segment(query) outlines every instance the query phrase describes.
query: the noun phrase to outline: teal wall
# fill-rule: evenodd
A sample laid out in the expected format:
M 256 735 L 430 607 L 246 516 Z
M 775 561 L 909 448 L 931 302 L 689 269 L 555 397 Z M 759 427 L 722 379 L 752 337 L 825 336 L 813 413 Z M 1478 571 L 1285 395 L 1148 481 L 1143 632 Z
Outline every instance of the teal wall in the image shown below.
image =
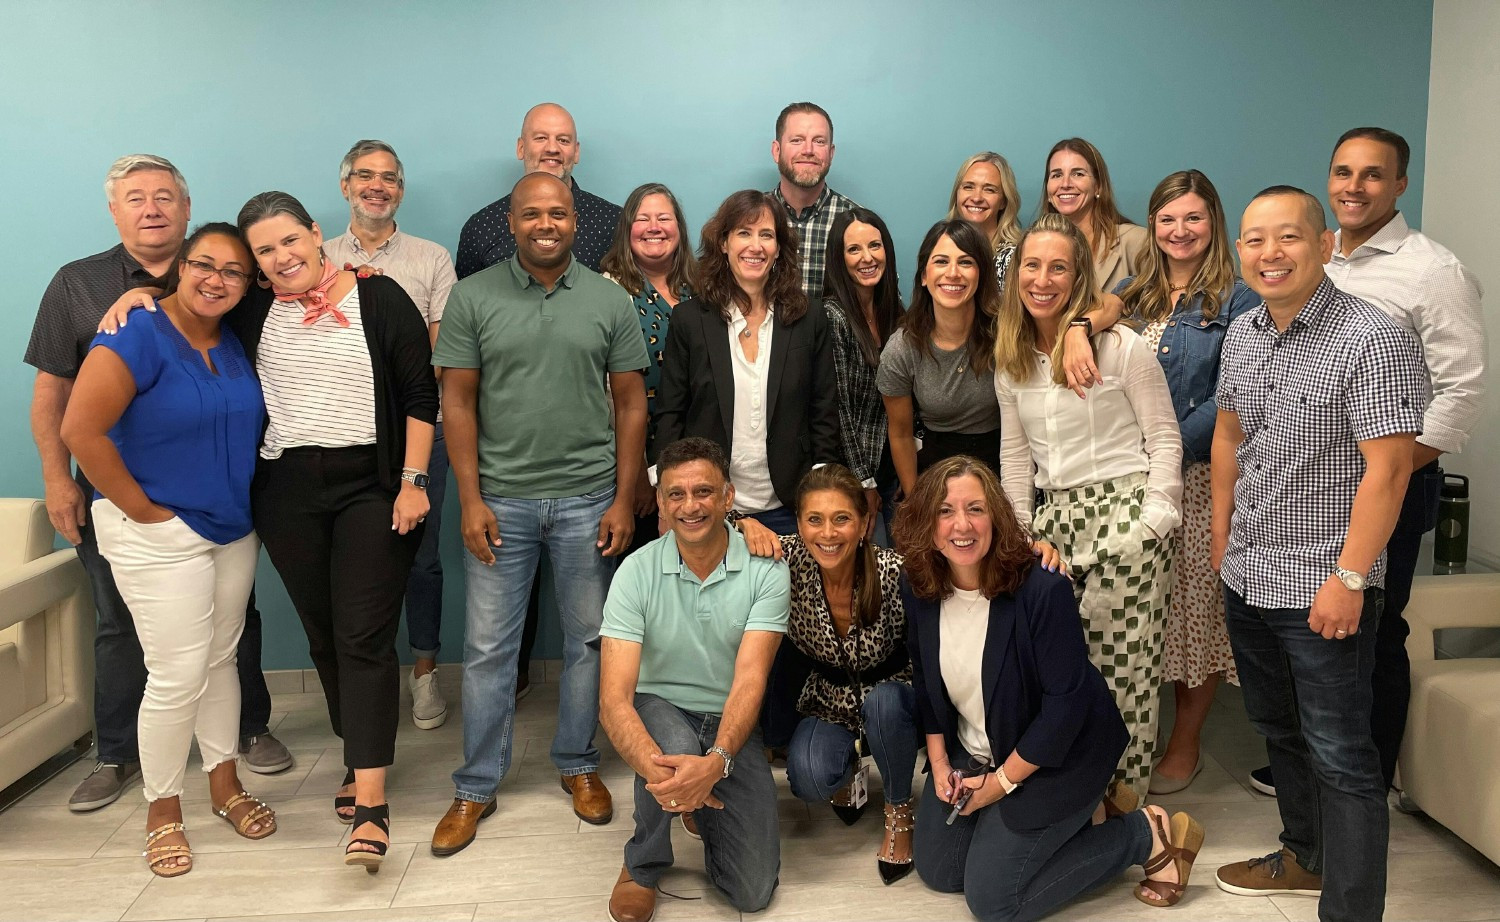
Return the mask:
M 694 230 L 729 191 L 775 182 L 768 149 L 776 113 L 789 100 L 815 99 L 835 117 L 837 152 L 830 183 L 885 216 L 895 235 L 902 278 L 912 278 L 915 243 L 943 210 L 955 168 L 971 152 L 992 147 L 1017 167 L 1027 217 L 1035 210 L 1046 149 L 1061 136 L 1084 135 L 1105 151 L 1125 214 L 1140 222 L 1151 187 L 1169 171 L 1196 166 L 1213 178 L 1234 214 L 1259 187 L 1285 181 L 1320 192 L 1332 141 L 1346 127 L 1377 123 L 1401 132 L 1413 143 L 1412 184 L 1402 204 L 1411 220 L 1420 215 L 1432 10 L 1429 0 L 1070 0 L 1066 3 L 956 0 L 831 2 L 770 0 L 744 5 L 678 1 L 523 3 L 463 0 L 423 3 L 263 0 L 235 4 L 146 0 L 133 4 L 7 0 L 0 37 L 0 162 L 8 169 L 0 210 L 0 259 L 8 295 L 0 312 L 0 339 L 11 357 L 0 366 L 0 495 L 40 495 L 42 485 L 26 419 L 33 371 L 21 361 L 37 302 L 58 265 L 117 243 L 101 189 L 104 170 L 120 154 L 145 150 L 170 157 L 189 177 L 196 221 L 231 219 L 248 196 L 275 187 L 298 195 L 327 228 L 342 228 L 348 214 L 337 188 L 336 163 L 354 138 L 383 137 L 400 151 L 409 176 L 401 227 L 454 249 L 462 222 L 519 178 L 513 151 L 522 113 L 535 102 L 555 99 L 575 113 L 584 149 L 575 175 L 584 187 L 617 202 L 643 181 L 665 181 L 680 195 Z M 265 667 L 306 666 L 305 640 L 273 570 L 263 562 L 260 595 L 266 618 Z M 450 526 L 443 543 L 449 574 L 444 660 L 462 657 L 461 543 Z M 557 650 L 557 629 L 547 626 L 540 647 Z

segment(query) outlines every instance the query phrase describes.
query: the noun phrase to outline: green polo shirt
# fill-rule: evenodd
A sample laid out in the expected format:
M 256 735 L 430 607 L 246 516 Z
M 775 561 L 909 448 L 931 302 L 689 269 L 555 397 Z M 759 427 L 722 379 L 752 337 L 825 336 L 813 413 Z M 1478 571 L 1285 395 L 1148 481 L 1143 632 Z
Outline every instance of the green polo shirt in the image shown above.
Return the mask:
M 615 441 L 605 383 L 606 373 L 644 370 L 650 362 L 630 294 L 573 259 L 550 292 L 511 258 L 461 280 L 452 288 L 431 360 L 436 367 L 482 369 L 478 394 L 478 446 L 480 485 L 485 494 L 521 499 L 547 499 L 582 495 L 608 487 L 615 479 Z
M 724 561 L 702 582 L 682 560 L 671 532 L 627 556 L 612 579 L 599 635 L 642 644 L 637 691 L 656 695 L 685 710 L 707 714 L 722 714 L 733 681 L 737 654 L 745 630 L 785 633 L 789 614 L 789 570 L 783 562 L 751 556 L 740 532 L 729 528 L 729 545 Z

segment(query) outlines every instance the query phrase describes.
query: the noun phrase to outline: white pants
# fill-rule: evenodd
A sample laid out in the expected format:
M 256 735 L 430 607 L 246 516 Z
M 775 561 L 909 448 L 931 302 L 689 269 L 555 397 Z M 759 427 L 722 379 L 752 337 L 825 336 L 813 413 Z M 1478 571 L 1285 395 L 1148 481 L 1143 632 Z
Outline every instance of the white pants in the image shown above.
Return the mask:
M 196 735 L 205 772 L 237 756 L 240 702 L 236 650 L 258 559 L 259 541 L 254 532 L 227 545 L 218 545 L 197 534 L 178 517 L 158 524 L 136 524 L 108 499 L 99 499 L 91 506 L 100 552 L 110 564 L 116 585 L 132 616 L 149 674 L 138 718 L 139 748 L 145 796 L 148 801 L 180 795 L 192 738 Z

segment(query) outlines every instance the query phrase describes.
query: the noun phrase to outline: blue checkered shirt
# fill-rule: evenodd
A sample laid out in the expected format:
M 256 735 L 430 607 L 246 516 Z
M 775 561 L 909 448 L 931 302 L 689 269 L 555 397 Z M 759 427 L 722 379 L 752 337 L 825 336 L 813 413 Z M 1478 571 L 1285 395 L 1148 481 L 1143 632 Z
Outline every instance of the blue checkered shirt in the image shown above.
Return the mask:
M 1219 409 L 1237 414 L 1245 438 L 1236 451 L 1238 470 L 1229 540 L 1221 570 L 1223 581 L 1252 605 L 1263 608 L 1306 609 L 1336 565 L 1344 543 L 1356 491 L 1367 467 L 1357 443 L 1398 433 L 1419 433 L 1429 397 L 1428 379 L 1415 340 L 1377 308 L 1339 290 L 1326 278 L 1284 332 L 1277 330 L 1264 303 L 1233 322 L 1224 340 L 1217 394 Z M 1386 561 L 1383 551 L 1368 576 L 1371 585 L 1383 586 Z

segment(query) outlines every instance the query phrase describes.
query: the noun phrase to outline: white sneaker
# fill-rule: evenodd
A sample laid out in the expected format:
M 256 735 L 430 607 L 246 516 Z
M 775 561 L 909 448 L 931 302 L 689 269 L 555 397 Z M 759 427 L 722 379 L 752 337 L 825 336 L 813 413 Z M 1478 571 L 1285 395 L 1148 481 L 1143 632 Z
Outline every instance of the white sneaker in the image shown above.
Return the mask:
M 447 705 L 437 684 L 437 669 L 420 677 L 412 676 L 411 689 L 413 698 L 412 713 L 413 723 L 420 729 L 428 730 L 440 727 L 446 721 Z

